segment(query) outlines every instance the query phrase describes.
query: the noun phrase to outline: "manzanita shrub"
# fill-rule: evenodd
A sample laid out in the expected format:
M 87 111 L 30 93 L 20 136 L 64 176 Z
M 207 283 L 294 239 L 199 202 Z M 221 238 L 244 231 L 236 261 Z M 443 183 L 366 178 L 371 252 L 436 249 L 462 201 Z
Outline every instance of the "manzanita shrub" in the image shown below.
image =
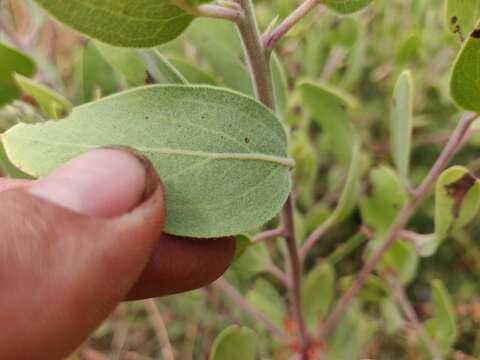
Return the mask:
M 477 222 L 480 204 L 478 113 L 480 109 L 480 0 L 393 0 L 386 2 L 370 0 L 283 0 L 268 1 L 236 0 L 7 0 L 0 7 L 0 172 L 11 177 L 39 177 L 89 149 L 112 144 L 128 145 L 146 154 L 160 173 L 167 195 L 166 233 L 197 238 L 237 237 L 236 260 L 224 276 L 209 288 L 152 303 L 129 304 L 127 310 L 142 318 L 139 308 L 153 313 L 161 345 L 151 348 L 147 340 L 128 349 L 149 357 L 161 352 L 164 359 L 183 358 L 222 360 L 277 359 L 438 359 L 480 358 L 479 278 L 480 270 Z M 111 336 L 118 340 L 117 326 L 108 322 L 91 337 L 98 345 Z M 100 348 L 108 354 L 127 358 L 128 341 L 118 349 Z M 156 304 L 168 315 L 165 322 L 171 339 L 164 333 Z M 135 326 L 126 315 L 122 329 Z

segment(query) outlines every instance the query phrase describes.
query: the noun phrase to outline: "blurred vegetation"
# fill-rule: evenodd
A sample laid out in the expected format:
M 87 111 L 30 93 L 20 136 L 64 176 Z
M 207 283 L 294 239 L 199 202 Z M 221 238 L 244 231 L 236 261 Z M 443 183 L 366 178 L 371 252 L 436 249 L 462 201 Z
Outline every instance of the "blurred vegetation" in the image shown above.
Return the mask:
M 365 209 L 370 206 L 377 221 L 387 210 L 379 206 L 398 189 L 396 173 L 390 183 L 378 185 L 378 203 L 366 204 L 365 196 L 377 175 L 387 179 L 394 166 L 390 149 L 390 116 L 395 82 L 404 70 L 411 70 L 414 87 L 414 114 L 410 178 L 416 184 L 429 171 L 461 115 L 449 96 L 448 81 L 452 63 L 461 45 L 460 38 L 447 31 L 444 0 L 391 0 L 377 2 L 354 16 L 340 17 L 324 9 L 318 9 L 297 26 L 282 40 L 277 52 L 290 93 L 276 100 L 285 104 L 285 110 L 281 115 L 292 129 L 291 151 L 297 162 L 295 173 L 298 207 L 296 211 L 298 240 L 302 240 L 327 218 L 338 201 L 348 171 L 353 138 L 339 138 L 337 128 L 317 115 L 315 100 L 309 102 L 301 84 L 326 84 L 348 102 L 346 115 L 362 145 L 358 157 L 362 175 L 358 207 L 338 226 L 334 226 L 308 254 L 305 271 L 307 322 L 313 332 L 360 267 L 368 250 L 371 231 L 364 223 L 368 215 Z M 38 69 L 34 79 L 78 105 L 144 82 L 144 78 L 124 71 L 121 65 L 112 63 L 111 49 L 84 38 L 49 18 L 30 1 L 0 1 L 0 22 L 12 24 L 13 34 L 0 33 L 0 39 L 33 57 Z M 480 220 L 478 216 L 471 224 L 449 236 L 431 257 L 420 257 L 406 250 L 409 264 L 400 278 L 419 318 L 429 331 L 429 321 L 440 321 L 449 315 L 437 315 L 441 306 L 435 305 L 435 296 L 447 291 L 453 303 L 454 318 L 453 341 L 447 345 L 448 357 L 454 359 L 480 359 Z M 314 351 L 326 351 L 328 359 L 428 359 L 429 355 L 409 320 L 404 317 L 380 270 L 369 282 L 326 344 L 316 344 Z M 206 359 L 216 335 L 230 324 L 247 325 L 256 331 L 261 359 L 289 359 L 292 352 L 237 306 L 218 285 L 156 300 L 177 359 Z M 248 93 L 252 91 L 237 35 L 228 23 L 199 19 L 180 38 L 158 49 L 191 82 L 223 85 Z M 162 339 L 158 339 L 158 322 L 142 301 L 122 304 L 84 345 L 75 358 L 147 359 L 162 358 Z M 293 334 L 296 325 L 289 314 L 286 289 L 272 273 L 271 266 L 284 267 L 284 248 L 281 243 L 268 242 L 250 247 L 225 275 L 226 279 L 273 323 Z M 18 122 L 42 122 L 46 114 L 32 96 L 24 93 L 15 101 L 0 108 L 0 131 Z M 297 5 L 291 0 L 256 1 L 261 28 L 265 29 L 276 15 L 283 19 Z M 465 166 L 474 174 L 480 175 L 480 134 L 475 134 L 452 162 Z M 430 195 L 408 225 L 421 235 L 434 232 L 434 198 Z M 19 174 L 7 164 L 2 171 L 13 176 Z M 432 286 L 433 279 L 440 279 L 444 285 Z M 281 69 L 277 68 L 277 81 L 282 81 Z

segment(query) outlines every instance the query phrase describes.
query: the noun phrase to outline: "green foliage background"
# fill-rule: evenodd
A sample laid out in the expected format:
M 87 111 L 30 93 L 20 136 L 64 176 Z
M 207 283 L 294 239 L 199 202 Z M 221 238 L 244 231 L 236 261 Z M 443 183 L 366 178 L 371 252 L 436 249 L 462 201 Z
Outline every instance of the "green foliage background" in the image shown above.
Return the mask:
M 331 221 L 332 228 L 311 251 L 307 259 L 304 279 L 307 326 L 314 333 L 332 305 L 349 285 L 354 275 L 388 228 L 406 197 L 407 172 L 412 183 L 418 183 L 429 170 L 459 119 L 461 112 L 452 100 L 449 90 L 451 67 L 461 46 L 460 36 L 451 33 L 445 0 L 391 0 L 377 1 L 365 10 L 352 16 L 340 17 L 327 10 L 316 11 L 294 28 L 281 43 L 274 61 L 275 85 L 279 116 L 291 129 L 290 154 L 298 162 L 293 174 L 298 202 L 296 213 L 298 240 L 303 241 L 322 221 Z M 445 353 L 456 359 L 480 358 L 480 220 L 478 214 L 464 227 L 451 232 L 440 244 L 435 237 L 435 208 L 433 191 L 409 224 L 409 228 L 424 236 L 417 240 L 435 249 L 423 252 L 406 239 L 400 239 L 384 258 L 326 345 L 319 343 L 315 351 L 324 350 L 328 359 L 428 359 L 430 354 L 404 318 L 383 274 L 389 271 L 396 272 L 427 331 Z M 146 71 L 162 83 L 183 82 L 220 85 L 251 95 L 253 91 L 236 33 L 227 23 L 201 19 L 195 21 L 179 38 L 158 48 L 162 57 L 156 65 L 144 60 L 153 54 L 148 50 L 112 50 L 91 40 L 85 43 L 72 34 L 51 54 L 42 42 L 32 42 L 31 48 L 23 51 L 35 59 L 41 73 L 40 79 L 62 97 L 55 96 L 57 108 L 41 107 L 33 92 L 0 108 L 0 132 L 19 122 L 37 122 L 69 110 L 70 102 L 76 105 L 144 83 Z M 262 359 L 288 359 L 290 350 L 246 314 L 216 285 L 189 293 L 156 300 L 179 359 L 206 359 L 216 335 L 233 323 L 256 330 L 258 356 Z M 292 332 L 295 327 L 289 314 L 286 290 L 271 273 L 272 265 L 283 266 L 284 249 L 281 242 L 249 246 L 224 276 L 257 309 L 278 326 Z M 83 347 L 97 350 L 110 358 L 143 359 L 158 358 L 162 352 L 143 302 L 123 304 L 93 335 Z M 391 153 L 391 123 L 398 114 L 392 114 L 393 94 L 413 107 L 410 167 Z M 452 164 L 464 166 L 471 174 L 480 175 L 480 135 L 478 131 L 454 159 Z M 277 14 L 283 19 L 295 6 L 292 0 L 255 1 L 263 30 Z M 3 2 L 0 15 L 6 18 L 19 13 L 33 24 L 43 17 L 42 12 L 28 0 L 22 12 Z M 410 70 L 413 93 L 410 97 L 395 83 L 404 70 Z M 0 163 L 5 174 L 18 176 L 18 172 L 0 150 Z M 340 201 L 346 178 L 353 177 L 348 188 L 349 201 Z M 343 204 L 340 214 L 332 211 L 338 203 Z M 399 160 L 402 164 L 400 174 L 394 169 Z M 358 151 L 353 151 L 355 142 L 361 144 Z M 7 37 L 0 33 L 0 40 L 8 42 Z

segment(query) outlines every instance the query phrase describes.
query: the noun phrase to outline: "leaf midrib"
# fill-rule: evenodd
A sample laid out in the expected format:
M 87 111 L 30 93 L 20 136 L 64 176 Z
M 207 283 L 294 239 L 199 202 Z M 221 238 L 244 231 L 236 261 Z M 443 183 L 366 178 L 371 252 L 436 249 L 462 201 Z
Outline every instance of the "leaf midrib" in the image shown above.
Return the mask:
M 172 155 L 196 157 L 214 160 L 230 160 L 263 161 L 285 166 L 290 168 L 294 166 L 295 162 L 291 158 L 253 152 L 249 153 L 231 153 L 227 152 L 223 153 L 201 151 L 191 150 L 177 149 L 165 147 L 160 148 L 143 146 L 131 145 L 139 151 L 155 153 L 161 155 Z M 105 144 L 87 144 L 54 142 L 48 141 L 50 142 L 43 141 L 36 139 L 31 139 L 22 137 L 22 141 L 27 141 L 45 144 L 52 146 L 57 146 L 74 147 L 88 149 L 94 149 Z M 8 141 L 6 138 L 4 141 L 6 147 L 8 147 Z

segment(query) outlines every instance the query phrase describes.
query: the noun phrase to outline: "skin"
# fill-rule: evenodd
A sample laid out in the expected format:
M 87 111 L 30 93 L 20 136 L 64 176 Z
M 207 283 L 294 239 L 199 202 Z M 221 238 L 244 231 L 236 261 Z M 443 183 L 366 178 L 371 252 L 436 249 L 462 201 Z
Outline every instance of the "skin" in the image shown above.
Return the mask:
M 204 286 L 219 277 L 232 261 L 235 249 L 234 238 L 200 239 L 181 238 L 162 233 L 165 212 L 163 188 L 159 178 L 145 159 L 138 154 L 120 150 L 102 149 L 86 154 L 57 170 L 49 177 L 33 182 L 0 179 L 0 298 L 0 323 L 5 324 L 0 332 L 0 352 L 2 359 L 61 359 L 75 350 L 121 301 L 173 294 Z

